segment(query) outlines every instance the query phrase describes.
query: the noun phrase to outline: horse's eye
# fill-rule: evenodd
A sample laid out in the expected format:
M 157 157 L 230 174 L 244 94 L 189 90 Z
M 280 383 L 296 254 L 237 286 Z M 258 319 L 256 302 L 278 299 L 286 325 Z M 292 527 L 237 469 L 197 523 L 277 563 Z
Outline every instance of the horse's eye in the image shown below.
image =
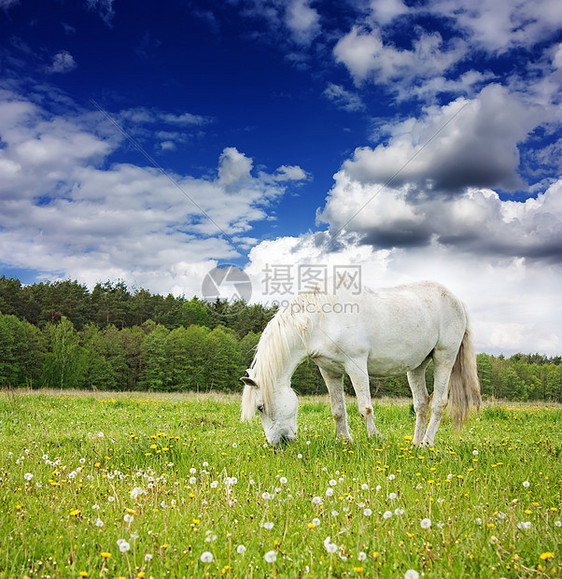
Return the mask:
M 261 414 L 264 410 L 264 406 L 263 405 L 259 405 L 257 408 L 257 409 Z

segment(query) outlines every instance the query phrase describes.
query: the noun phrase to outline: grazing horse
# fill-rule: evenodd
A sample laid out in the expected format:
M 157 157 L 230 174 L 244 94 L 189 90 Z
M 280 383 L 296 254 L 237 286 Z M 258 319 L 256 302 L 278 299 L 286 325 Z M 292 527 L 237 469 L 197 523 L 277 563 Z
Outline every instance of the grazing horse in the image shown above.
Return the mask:
M 375 425 L 370 391 L 369 376 L 388 376 L 406 372 L 413 397 L 416 420 L 413 444 L 432 446 L 449 397 L 453 424 L 459 430 L 468 417 L 472 406 L 480 407 L 480 389 L 467 313 L 464 304 L 446 288 L 436 283 L 427 281 L 373 291 L 363 289 L 359 296 L 342 290 L 332 294 L 311 292 L 298 295 L 274 316 L 262 333 L 253 362 L 242 380 L 245 384 L 242 397 L 241 420 L 249 420 L 259 411 L 266 437 L 273 446 L 296 439 L 298 403 L 296 395 L 290 385 L 291 375 L 306 356 L 310 357 L 318 366 L 328 389 L 337 434 L 350 441 L 343 385 L 344 374 L 348 375 L 355 390 L 359 413 L 365 424 L 369 436 L 379 433 Z M 429 424 L 427 418 L 430 401 L 425 382 L 425 370 L 431 359 L 434 363 L 434 386 Z

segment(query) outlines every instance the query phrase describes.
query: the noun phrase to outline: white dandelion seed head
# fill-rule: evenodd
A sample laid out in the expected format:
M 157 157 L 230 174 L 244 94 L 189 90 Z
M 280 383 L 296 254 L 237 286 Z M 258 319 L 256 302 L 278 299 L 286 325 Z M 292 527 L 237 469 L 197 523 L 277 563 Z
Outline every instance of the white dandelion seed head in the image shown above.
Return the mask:
M 337 485 L 337 481 L 335 479 L 331 479 L 329 482 L 330 487 L 331 486 L 335 486 Z
M 562 522 L 558 520 L 554 522 L 555 526 L 560 527 L 562 527 Z
M 334 492 L 332 488 L 327 488 L 325 494 L 328 498 L 329 497 L 333 496 Z
M 529 481 L 525 481 L 521 484 L 523 484 L 523 487 L 528 488 L 530 486 L 530 482 Z
M 319 518 L 315 518 L 312 520 L 312 524 L 316 526 L 316 527 L 320 525 L 321 523 L 320 519 Z
M 267 530 L 271 530 L 273 528 L 274 524 L 273 522 L 264 522 L 262 526 Z
M 98 517 L 95 521 L 95 526 L 100 527 L 104 526 L 104 524 L 102 520 Z
M 207 551 L 206 551 L 202 553 L 200 557 L 201 562 L 206 563 L 211 563 L 213 560 L 213 555 L 211 552 Z
M 388 476 L 388 480 L 392 481 L 393 480 L 396 478 L 394 474 L 391 474 Z
M 378 492 L 382 490 L 382 489 L 381 485 L 377 485 L 376 490 Z
M 117 542 L 120 552 L 124 553 L 130 550 L 130 545 L 127 541 L 123 539 L 119 539 Z
M 364 482 L 361 486 L 362 490 L 367 490 L 369 489 L 369 485 L 365 483 Z
M 196 483 L 197 482 L 195 477 L 190 477 L 189 482 L 190 485 L 195 485 Z
M 390 519 L 388 518 L 392 517 L 392 512 L 390 511 L 385 511 L 383 514 L 383 518 L 386 519 Z
M 28 472 L 24 474 L 24 479 L 27 481 L 31 481 L 34 475 L 33 474 Z
M 152 554 L 148 553 L 147 553 L 144 558 L 145 562 L 150 562 L 152 560 L 153 556 Z
M 239 545 L 238 545 L 236 550 L 238 554 L 244 554 L 246 551 L 246 549 L 245 545 L 241 544 Z
M 266 553 L 265 553 L 264 557 L 266 562 L 271 563 L 275 562 L 277 557 L 277 552 L 273 550 L 271 550 Z
M 421 520 L 420 525 L 422 529 L 429 529 L 431 526 L 431 521 L 429 518 L 425 518 Z
M 396 493 L 393 493 L 393 492 L 389 494 L 389 499 L 391 500 L 395 500 L 397 497 Z
M 364 516 L 368 516 L 367 517 L 372 515 L 372 510 L 369 508 L 365 508 L 363 511 Z
M 282 476 L 279 480 L 279 482 L 282 484 L 286 484 L 287 482 L 287 478 L 283 476 L 283 478 Z
M 322 504 L 323 500 L 322 497 L 318 496 L 314 496 L 312 500 L 312 503 L 318 505 Z
M 359 561 L 363 561 L 366 560 L 367 556 L 365 552 L 361 551 L 358 555 L 358 559 Z
M 131 514 L 125 514 L 124 517 L 124 521 L 128 523 L 130 523 L 134 520 L 134 516 Z
M 404 579 L 419 579 L 419 573 L 416 571 L 412 569 L 408 570 L 407 570 L 404 575 Z
M 531 522 L 521 522 L 516 526 L 521 530 L 529 530 L 531 527 Z

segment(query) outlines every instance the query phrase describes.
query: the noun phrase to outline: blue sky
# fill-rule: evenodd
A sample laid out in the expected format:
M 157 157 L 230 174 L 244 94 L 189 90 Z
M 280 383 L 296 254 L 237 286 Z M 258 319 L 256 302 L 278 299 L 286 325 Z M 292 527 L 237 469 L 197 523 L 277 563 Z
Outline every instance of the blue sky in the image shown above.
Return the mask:
M 268 302 L 279 297 L 268 293 L 264 271 L 289 271 L 297 292 L 299 266 L 360 266 L 364 283 L 375 286 L 431 277 L 448 285 L 466 301 L 473 315 L 479 349 L 491 352 L 539 351 L 558 355 L 562 349 L 561 263 L 562 259 L 561 96 L 562 66 L 562 6 L 550 0 L 433 0 L 344 0 L 337 2 L 306 0 L 171 0 L 157 4 L 118 0 L 0 0 L 0 272 L 29 282 L 70 278 L 90 285 L 113 278 L 160 293 L 200 295 L 203 276 L 218 263 L 234 263 L 245 269 L 253 283 L 253 298 Z

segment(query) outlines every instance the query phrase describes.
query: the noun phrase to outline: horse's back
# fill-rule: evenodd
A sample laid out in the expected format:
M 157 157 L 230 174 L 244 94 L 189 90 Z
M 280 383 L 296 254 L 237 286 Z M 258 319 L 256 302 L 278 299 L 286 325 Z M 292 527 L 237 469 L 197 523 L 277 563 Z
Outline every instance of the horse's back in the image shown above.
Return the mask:
M 360 296 L 337 296 L 342 311 L 348 306 L 346 315 L 342 315 L 335 311 L 323 319 L 316 341 L 335 358 L 341 357 L 344 365 L 346 356 L 367 357 L 369 372 L 376 375 L 396 374 L 416 368 L 437 349 L 448 350 L 455 354 L 461 342 L 466 326 L 466 317 L 462 302 L 448 289 L 437 283 L 428 281 L 401 285 L 372 291 L 363 291 Z

